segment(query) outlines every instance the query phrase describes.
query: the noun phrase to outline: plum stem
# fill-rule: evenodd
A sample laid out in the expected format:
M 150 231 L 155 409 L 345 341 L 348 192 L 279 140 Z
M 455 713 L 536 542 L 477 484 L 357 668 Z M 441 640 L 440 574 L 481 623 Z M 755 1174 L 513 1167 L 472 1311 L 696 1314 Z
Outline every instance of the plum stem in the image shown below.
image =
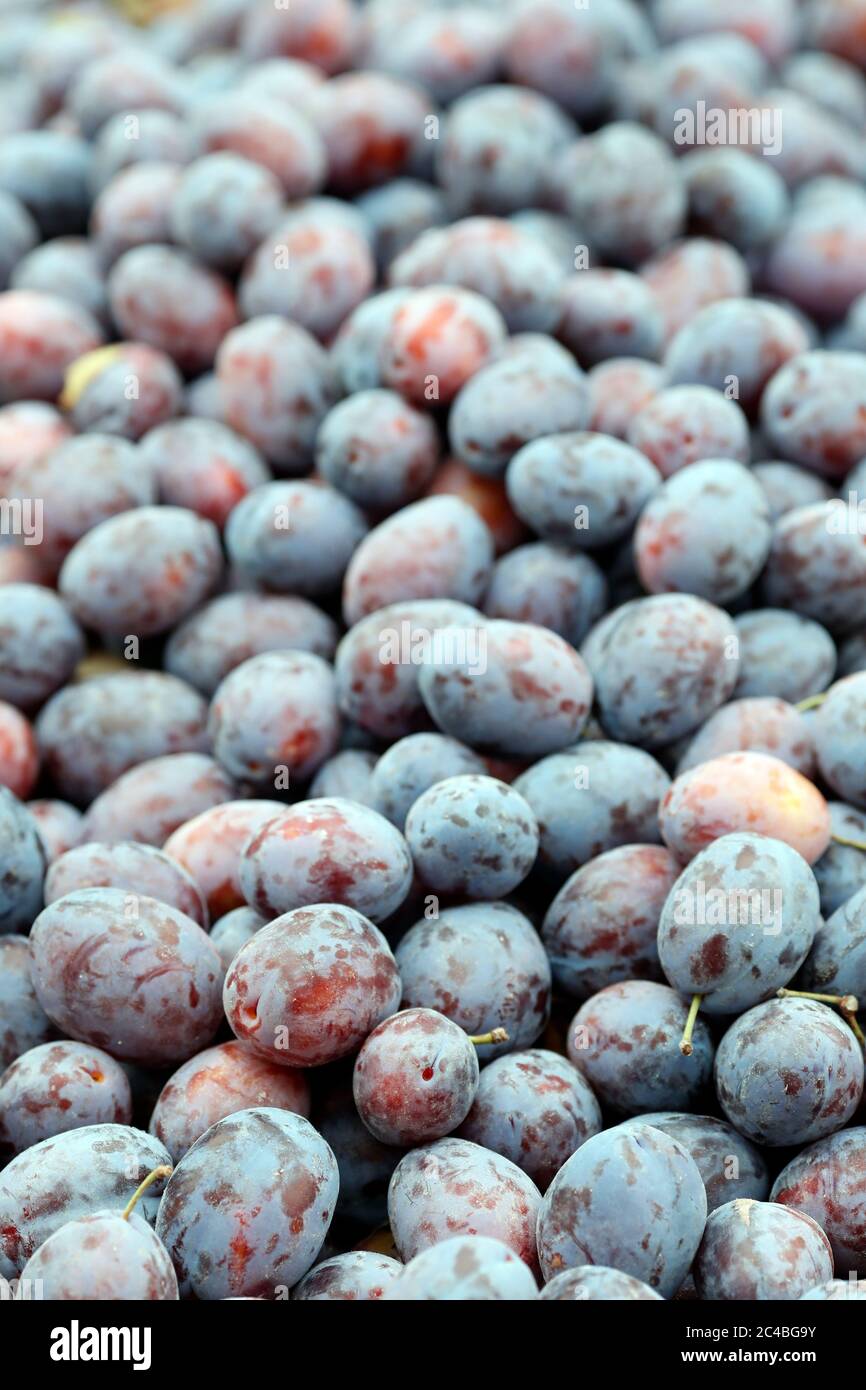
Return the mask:
M 862 851 L 866 851 L 866 841 L 855 839 L 834 834 L 831 834 L 831 841 L 840 845 L 857 849 Z
M 486 1033 L 479 1035 L 469 1035 L 469 1041 L 477 1046 L 503 1043 L 509 1041 L 509 1036 L 506 1030 L 500 1026 Z
M 685 1056 L 691 1056 L 693 1052 L 693 1046 L 692 1037 L 699 1010 L 704 996 L 696 993 L 692 998 L 684 1030 L 679 1046 L 680 1052 Z
M 151 1171 L 133 1194 L 122 1213 L 122 1219 L 128 1221 L 138 1201 L 153 1183 L 164 1177 L 170 1177 L 173 1171 L 172 1167 L 168 1165 L 162 1165 Z
M 821 705 L 827 699 L 827 693 L 823 692 L 808 697 L 795 704 L 795 709 L 800 712 L 804 712 Z
M 782 988 L 777 991 L 779 998 L 800 998 L 839 1006 L 842 1011 L 848 1013 L 856 1013 L 859 1007 L 859 1002 L 856 996 L 850 995 L 828 994 Z

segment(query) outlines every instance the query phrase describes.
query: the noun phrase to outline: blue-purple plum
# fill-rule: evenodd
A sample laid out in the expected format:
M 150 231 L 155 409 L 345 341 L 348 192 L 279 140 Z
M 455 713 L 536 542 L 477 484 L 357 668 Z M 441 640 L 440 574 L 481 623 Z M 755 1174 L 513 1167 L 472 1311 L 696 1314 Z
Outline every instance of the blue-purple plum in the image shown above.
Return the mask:
M 351 558 L 367 532 L 366 519 L 354 502 L 329 485 L 302 480 L 267 482 L 249 492 L 231 512 L 226 527 L 226 547 L 230 561 L 242 577 L 271 591 L 292 595 L 318 595 L 338 589 Z
M 603 616 L 608 599 L 608 586 L 604 573 L 590 556 L 550 542 L 540 541 L 511 549 L 495 563 L 483 604 L 484 613 L 491 617 L 546 627 L 577 648 L 595 622 Z
M 407 1263 L 420 1253 L 455 1236 L 487 1236 L 502 1242 L 532 1269 L 536 1268 L 536 1226 L 541 1200 L 537 1187 L 521 1169 L 502 1156 L 463 1139 L 447 1138 L 412 1150 L 400 1160 L 389 1185 L 388 1208 L 390 1226 L 401 1258 Z
M 833 1258 L 828 1240 L 820 1226 L 807 1215 L 775 1204 L 747 1199 L 736 1199 L 718 1208 L 710 1214 L 694 1267 L 694 1276 L 700 1299 L 707 1301 L 764 1301 L 797 1300 L 805 1292 L 833 1276 Z
M 444 732 L 483 752 L 514 758 L 544 756 L 576 742 L 585 726 L 592 700 L 592 681 L 584 662 L 575 649 L 554 633 L 530 624 L 491 619 L 480 632 L 480 649 L 476 657 L 454 642 L 452 659 L 446 651 L 441 660 L 434 659 L 423 667 L 418 680 L 421 697 L 435 723 Z
M 774 696 L 794 704 L 825 689 L 833 678 L 837 658 L 836 647 L 829 633 L 817 622 L 786 609 L 760 608 L 740 614 L 734 619 L 739 646 L 740 663 L 735 693 L 737 698 Z
M 660 962 L 669 982 L 684 995 L 702 995 L 702 1010 L 710 1015 L 739 1013 L 765 1000 L 789 982 L 807 956 L 819 924 L 819 894 L 813 875 L 800 854 L 785 843 L 762 835 L 740 832 L 718 838 L 691 861 L 672 888 L 659 922 L 658 943 Z
M 688 1006 L 673 988 L 651 981 L 626 980 L 606 987 L 581 1005 L 568 1031 L 568 1056 L 583 1073 L 603 1104 L 620 1113 L 635 1114 L 660 1108 L 688 1107 L 695 1104 L 711 1081 L 714 1049 L 708 1026 L 698 1019 L 692 1038 L 693 1053 L 685 1057 L 678 1047 L 687 1020 Z
M 46 867 L 46 858 L 35 820 L 12 792 L 5 787 L 0 787 L 0 929 L 5 933 L 28 929 L 40 911 L 43 901 L 43 884 Z
M 854 893 L 841 904 L 818 929 L 812 949 L 804 964 L 800 978 L 803 989 L 832 994 L 852 995 L 862 1003 L 866 1001 L 866 885 L 857 888 Z M 852 852 L 862 857 L 862 852 L 857 850 Z
M 604 630 L 590 633 L 582 649 L 593 676 L 600 720 L 611 738 L 657 748 L 695 730 L 732 695 L 738 677 L 739 657 L 734 624 L 726 612 L 692 594 L 656 595 L 629 603 L 603 619 Z
M 496 1058 L 483 1069 L 472 1106 L 459 1131 L 460 1136 L 508 1158 L 530 1176 L 543 1193 L 564 1162 L 585 1142 L 602 1128 L 600 1105 L 583 1073 L 563 1056 L 543 1049 L 531 1049 Z
M 38 1001 L 31 977 L 31 948 L 29 940 L 22 935 L 2 934 L 0 938 L 0 1074 L 20 1056 L 51 1038 L 54 1033 L 54 1028 Z
M 66 683 L 85 652 L 84 635 L 64 602 L 51 590 L 35 584 L 9 583 L 0 586 L 0 699 L 24 710 L 40 705 Z
M 357 802 L 337 797 L 303 801 L 263 824 L 250 839 L 240 855 L 240 882 L 249 905 L 270 918 L 318 903 L 342 903 L 378 923 L 395 911 L 406 898 L 412 883 L 412 859 L 403 833 L 377 812 Z
M 402 831 L 410 808 L 429 789 L 444 779 L 467 774 L 482 774 L 487 766 L 480 756 L 457 740 L 435 732 L 411 734 L 399 739 L 383 752 L 376 762 L 370 777 L 371 805 Z
M 388 1284 L 384 1295 L 386 1301 L 528 1301 L 537 1299 L 537 1286 L 533 1274 L 516 1252 L 498 1238 L 480 1234 L 454 1236 L 422 1250 L 411 1259 Z
M 170 1256 L 150 1225 L 134 1210 L 127 1215 L 119 1204 L 117 1210 L 93 1212 L 68 1222 L 53 1233 L 28 1260 L 21 1273 L 19 1291 L 29 1284 L 40 1289 L 40 1298 L 52 1301 L 176 1301 L 179 1297 L 177 1280 Z
M 585 376 L 569 353 L 556 349 L 540 355 L 534 345 L 506 354 L 474 374 L 458 394 L 449 413 L 448 432 L 452 452 L 477 473 L 492 477 L 501 477 L 516 451 L 540 436 L 582 430 L 588 425 L 589 403 Z
M 35 725 L 45 770 L 60 795 L 75 804 L 88 804 L 124 773 L 145 761 L 173 753 L 208 752 L 207 707 L 199 693 L 173 676 L 161 672 L 141 670 L 96 677 L 59 691 L 42 709 Z
M 21 1055 L 0 1077 L 0 1148 L 7 1145 L 15 1154 L 66 1131 L 96 1124 L 130 1124 L 132 1119 L 132 1097 L 128 1078 L 119 1063 L 98 1048 L 82 1043 L 61 1041 L 42 1044 Z
M 220 954 L 225 972 L 242 946 L 263 927 L 267 924 L 267 919 L 250 907 L 244 906 L 232 910 L 221 917 L 213 926 L 210 932 L 210 937 Z
M 258 1107 L 240 1111 L 217 1122 L 194 1144 L 175 1169 L 166 1187 L 157 1216 L 156 1232 L 172 1256 L 182 1297 L 211 1300 L 240 1295 L 275 1299 L 286 1294 L 312 1266 L 328 1232 L 339 1190 L 338 1164 L 326 1142 L 303 1117 L 277 1108 Z
M 564 1271 L 547 1281 L 539 1296 L 541 1301 L 663 1301 L 660 1295 L 645 1282 L 619 1270 L 603 1266 L 587 1265 Z
M 748 1010 L 732 1023 L 718 1045 L 715 1067 L 715 1083 L 720 1106 L 731 1123 L 750 1140 L 771 1147 L 794 1147 L 813 1142 L 843 1128 L 855 1113 L 863 1096 L 864 1068 L 862 1048 L 850 1027 L 827 1005 L 801 997 L 773 999 Z
M 515 513 L 540 537 L 578 550 L 597 549 L 628 536 L 642 509 L 661 484 L 661 475 L 645 455 L 622 441 L 598 433 L 568 432 L 542 437 L 523 446 L 509 462 L 505 479 L 509 498 Z
M 44 898 L 46 907 L 70 893 L 89 888 L 120 888 L 130 895 L 144 894 L 169 905 L 204 927 L 208 926 L 207 906 L 201 891 L 187 871 L 154 846 L 122 841 L 108 844 L 89 841 L 66 852 L 51 864 L 45 877 Z
M 164 654 L 165 669 L 208 696 L 212 695 L 226 676 L 244 661 L 268 651 L 285 650 L 308 651 L 329 661 L 333 656 L 337 640 L 337 627 L 330 617 L 306 599 L 295 595 L 235 592 L 219 596 L 206 604 L 177 627 L 168 639 Z
M 669 776 L 649 753 L 622 743 L 594 739 L 576 743 L 569 749 L 541 759 L 515 779 L 514 786 L 532 808 L 540 829 L 539 864 L 560 880 L 600 854 L 627 843 L 648 844 L 659 843 L 658 804 L 670 786 Z
M 706 1193 L 699 1169 L 684 1147 L 665 1134 L 642 1123 L 605 1131 L 588 1140 L 561 1168 L 544 1197 L 538 1221 L 538 1248 L 542 1271 L 546 1282 L 563 1271 L 592 1263 L 613 1268 L 645 1282 L 665 1298 L 673 1298 L 688 1273 L 702 1237 L 707 1215 Z
M 380 1300 L 386 1297 L 386 1292 L 403 1273 L 404 1267 L 399 1260 L 367 1250 L 354 1250 L 329 1258 L 314 1266 L 295 1287 L 291 1299 L 302 1301 L 359 1301 Z
M 62 1031 L 73 1038 L 96 1045 L 117 1058 L 154 1066 L 188 1059 L 211 1040 L 221 1019 L 222 962 L 206 932 L 184 913 L 155 898 L 115 887 L 77 889 L 43 909 L 31 931 L 34 984 L 42 1007 Z
M 733 700 L 716 711 L 692 737 L 677 761 L 678 774 L 730 752 L 756 751 L 778 758 L 808 777 L 813 774 L 815 767 L 815 749 L 812 724 L 795 706 L 775 697 L 765 696 Z
M 658 922 L 663 906 L 680 872 L 680 865 L 663 846 L 648 844 L 629 844 L 605 851 L 581 866 L 563 885 L 546 912 L 541 931 L 556 983 L 568 995 L 582 1000 L 620 980 L 650 979 L 660 981 L 663 977 L 657 949 Z
M 779 1174 L 770 1193 L 770 1200 L 805 1214 L 818 1223 L 829 1239 L 838 1276 L 843 1277 L 855 1271 L 860 1278 L 866 1277 L 866 1127 L 849 1127 L 805 1147 Z
M 172 1167 L 169 1153 L 155 1138 L 132 1127 L 113 1124 L 99 1124 L 69 1131 L 31 1146 L 11 1161 L 0 1174 L 0 1275 L 7 1278 L 18 1275 L 35 1251 L 66 1222 L 126 1203 L 140 1183 L 159 1166 Z M 159 1179 L 140 1200 L 137 1210 L 148 1222 L 153 1223 L 163 1182 Z
M 833 837 L 825 852 L 812 866 L 819 889 L 821 901 L 821 912 L 825 919 L 829 918 L 862 888 L 866 886 L 866 859 L 862 850 L 855 847 L 858 842 L 866 843 L 866 811 L 842 802 L 830 801 L 828 806 Z M 835 837 L 855 841 L 854 845 L 839 843 Z
M 411 806 L 404 828 L 415 869 L 425 886 L 436 893 L 488 900 L 506 896 L 526 877 L 535 862 L 539 841 L 538 825 L 531 807 L 514 788 L 492 777 L 469 774 L 444 779 L 434 784 Z
M 402 938 L 395 953 L 403 988 L 403 1007 L 435 1008 L 472 1035 L 482 1035 L 500 1026 L 508 1033 L 508 1042 L 481 1045 L 478 1057 L 483 1060 L 532 1045 L 543 1031 L 549 1015 L 551 984 L 550 967 L 542 943 L 527 917 L 509 904 L 494 902 L 448 908 L 415 924 Z
M 866 730 L 866 672 L 859 672 L 848 676 L 832 685 L 812 718 L 811 725 L 819 770 L 823 779 L 839 797 L 860 807 L 866 808 L 866 759 L 863 755 L 863 735 Z
M 636 1121 L 625 1121 L 625 1125 L 640 1123 L 660 1130 L 685 1148 L 697 1165 L 705 1186 L 709 1211 L 737 1198 L 750 1198 L 763 1201 L 769 1196 L 770 1182 L 766 1163 L 760 1150 L 729 1123 L 713 1116 L 672 1112 L 642 1114 Z

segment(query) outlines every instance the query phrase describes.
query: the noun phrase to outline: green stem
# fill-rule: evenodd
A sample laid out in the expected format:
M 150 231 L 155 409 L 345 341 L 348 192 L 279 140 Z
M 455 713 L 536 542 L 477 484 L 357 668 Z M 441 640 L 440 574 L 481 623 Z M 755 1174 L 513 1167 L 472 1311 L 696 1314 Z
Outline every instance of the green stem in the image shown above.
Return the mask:
M 138 1201 L 154 1182 L 162 1178 L 170 1177 L 173 1171 L 172 1167 L 168 1165 L 162 1165 L 150 1172 L 133 1194 L 122 1213 L 122 1219 L 128 1221 Z
M 691 1056 L 693 1052 L 692 1036 L 703 996 L 699 994 L 695 994 L 692 999 L 682 1037 L 679 1046 L 681 1053 L 685 1056 Z
M 477 1046 L 503 1043 L 509 1041 L 509 1036 L 506 1030 L 500 1026 L 487 1033 L 480 1035 L 469 1035 L 469 1041 Z

